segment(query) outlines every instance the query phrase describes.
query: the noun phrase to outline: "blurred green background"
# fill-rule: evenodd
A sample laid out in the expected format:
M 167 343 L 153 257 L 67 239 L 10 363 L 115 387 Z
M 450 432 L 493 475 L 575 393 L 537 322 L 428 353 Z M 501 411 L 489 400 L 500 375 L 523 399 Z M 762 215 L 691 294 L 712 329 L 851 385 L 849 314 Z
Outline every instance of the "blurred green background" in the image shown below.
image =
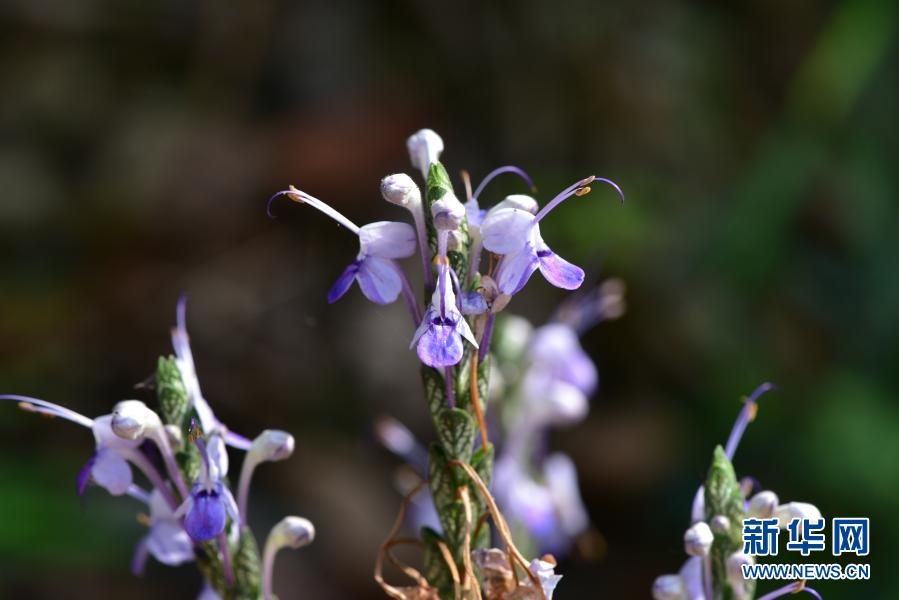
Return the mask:
M 374 307 L 355 290 L 333 307 L 324 301 L 328 287 L 357 250 L 353 236 L 297 205 L 277 204 L 275 221 L 264 215 L 267 196 L 291 182 L 332 203 L 358 222 L 406 217 L 378 198 L 379 177 L 408 167 L 405 136 L 426 125 L 443 134 L 450 173 L 467 168 L 476 181 L 495 165 L 518 164 L 535 177 L 541 203 L 573 180 L 593 172 L 617 180 L 629 198 L 623 207 L 604 189 L 564 206 L 544 222 L 544 237 L 559 254 L 585 267 L 593 281 L 612 275 L 628 281 L 628 315 L 589 333 L 583 342 L 599 364 L 602 380 L 589 420 L 551 440 L 578 463 L 588 509 L 608 548 L 598 560 L 575 555 L 563 561 L 559 598 L 646 598 L 654 576 L 679 569 L 691 500 L 716 443 L 724 443 L 740 399 L 764 379 L 776 382 L 737 455 L 735 466 L 787 500 L 813 501 L 826 516 L 870 516 L 872 580 L 816 584 L 826 598 L 898 598 L 899 520 L 899 368 L 899 115 L 898 5 L 894 1 L 721 3 L 679 0 L 619 3 L 460 2 L 258 2 L 6 0 L 0 11 L 0 389 L 55 401 L 92 416 L 103 414 L 152 373 L 157 355 L 167 352 L 177 295 L 189 293 L 188 322 L 203 389 L 225 423 L 248 435 L 273 426 L 294 432 L 298 450 L 289 462 L 260 468 L 251 500 L 251 522 L 260 536 L 285 513 L 307 515 L 319 529 L 314 546 L 279 556 L 275 589 L 283 598 L 378 598 L 371 565 L 399 505 L 391 481 L 397 462 L 374 443 L 370 424 L 380 413 L 391 413 L 431 440 L 403 307 Z M 89 431 L 21 413 L 11 404 L 0 407 L 0 594 L 5 599 L 75 597 L 194 598 L 200 586 L 192 567 L 169 569 L 153 563 L 142 581 L 127 573 L 132 548 L 142 534 L 136 503 L 92 489 L 82 502 L 74 494 L 74 476 L 94 447 Z M 536 278 L 510 308 L 541 322 L 565 295 Z

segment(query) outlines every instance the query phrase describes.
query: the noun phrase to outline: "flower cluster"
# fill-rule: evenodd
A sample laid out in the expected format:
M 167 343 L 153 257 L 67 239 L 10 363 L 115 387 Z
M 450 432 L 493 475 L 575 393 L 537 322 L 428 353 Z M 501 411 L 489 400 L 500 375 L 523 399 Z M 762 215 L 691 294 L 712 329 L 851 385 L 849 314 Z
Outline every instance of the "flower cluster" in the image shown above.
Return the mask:
M 820 519 L 821 513 L 814 505 L 802 502 L 780 503 L 777 494 L 769 490 L 758 490 L 757 480 L 747 477 L 737 481 L 732 462 L 740 441 L 748 425 L 756 416 L 758 409 L 757 399 L 775 386 L 765 382 L 748 397 L 734 425 L 724 448 L 716 448 L 706 483 L 699 487 L 694 498 L 691 514 L 691 525 L 684 534 L 684 551 L 690 556 L 677 574 L 662 575 L 655 580 L 652 590 L 654 600 L 710 600 L 714 598 L 731 597 L 741 600 L 752 600 L 755 596 L 755 581 L 744 579 L 741 566 L 754 563 L 754 558 L 742 552 L 742 522 L 744 518 L 777 518 L 779 527 L 784 528 L 794 518 Z M 819 594 L 802 581 L 794 582 L 761 596 L 757 600 L 770 600 L 803 591 L 821 600 Z
M 485 414 L 491 390 L 488 381 L 492 373 L 502 374 L 490 347 L 498 316 L 538 270 L 552 286 L 571 291 L 582 286 L 585 271 L 554 253 L 541 234 L 540 222 L 566 200 L 587 195 L 593 182 L 609 184 L 623 201 L 621 190 L 610 180 L 590 176 L 575 181 L 541 207 L 531 195 L 512 194 L 490 208 L 481 208 L 481 197 L 488 183 L 504 173 L 516 175 L 533 190 L 531 178 L 517 166 L 495 168 L 473 191 L 465 173 L 465 202 L 460 200 L 440 159 L 444 149 L 443 140 L 433 131 L 425 128 L 406 140 L 411 163 L 425 179 L 424 193 L 408 174 L 389 175 L 380 182 L 382 198 L 409 211 L 412 222 L 378 221 L 360 227 L 322 200 L 291 186 L 269 199 L 284 198 L 316 209 L 359 237 L 359 252 L 328 293 L 328 302 L 337 301 L 357 282 L 364 297 L 385 305 L 403 297 L 413 323 L 409 347 L 420 358 L 427 405 L 437 432 L 437 441 L 425 450 L 397 421 L 382 421 L 379 428 L 383 442 L 409 461 L 429 484 L 432 499 L 416 504 L 425 551 L 426 594 L 436 588 L 443 597 L 469 589 L 473 584 L 472 550 L 485 549 L 490 540 L 489 529 L 480 525 L 490 513 L 499 534 L 509 533 L 505 517 L 491 513 L 497 498 L 517 529 L 524 525 L 542 546 L 560 551 L 587 526 L 572 462 L 561 454 L 538 459 L 534 448 L 548 426 L 575 422 L 586 414 L 587 398 L 596 386 L 596 369 L 578 345 L 578 328 L 611 316 L 582 308 L 580 320 L 560 321 L 535 332 L 526 352 L 520 358 L 526 376 L 514 386 L 517 406 L 496 465 L 493 495 L 488 490 L 495 454 Z M 424 292 L 420 297 L 414 292 L 399 260 L 420 254 Z M 547 572 L 548 566 L 531 567 L 522 560 L 518 563 L 530 578 Z M 525 486 L 540 490 L 537 506 L 524 506 L 520 501 L 531 492 Z M 534 586 L 532 590 L 550 596 L 558 576 L 552 575 L 552 586 Z M 406 596 L 380 581 L 391 597 Z M 519 581 L 510 571 L 509 582 Z
M 139 400 L 124 400 L 115 405 L 111 413 L 93 419 L 51 402 L 20 395 L 1 395 L 0 400 L 14 400 L 25 411 L 61 418 L 92 430 L 96 448 L 77 476 L 77 493 L 82 496 L 92 484 L 115 496 L 128 495 L 146 508 L 148 531 L 137 544 L 132 563 L 133 573 L 142 574 L 149 555 L 165 565 L 178 565 L 195 560 L 206 582 L 200 598 L 270 598 L 275 553 L 281 548 L 306 546 L 314 537 L 314 526 L 306 518 L 288 517 L 274 527 L 268 537 L 261 563 L 254 535 L 247 525 L 249 489 L 254 470 L 260 463 L 284 460 L 292 455 L 295 439 L 285 431 L 265 430 L 252 441 L 232 431 L 219 421 L 200 390 L 185 324 L 185 302 L 182 297 L 177 309 L 177 325 L 171 330 L 175 356 L 160 357 L 154 381 L 159 405 L 158 413 Z M 229 449 L 245 452 L 238 480 L 237 499 L 228 486 Z M 135 479 L 135 470 L 143 476 L 145 485 Z

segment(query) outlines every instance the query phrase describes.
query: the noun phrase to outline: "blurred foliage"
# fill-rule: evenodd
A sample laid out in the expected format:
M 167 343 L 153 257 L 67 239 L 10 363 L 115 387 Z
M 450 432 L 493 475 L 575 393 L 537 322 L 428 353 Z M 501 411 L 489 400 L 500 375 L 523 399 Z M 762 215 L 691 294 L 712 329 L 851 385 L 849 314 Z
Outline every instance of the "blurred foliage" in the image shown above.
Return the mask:
M 394 461 L 376 450 L 368 431 L 376 413 L 393 413 L 433 440 L 401 307 L 372 307 L 355 293 L 329 308 L 324 292 L 356 250 L 351 236 L 295 206 L 275 205 L 276 221 L 265 218 L 265 198 L 290 182 L 333 203 L 358 222 L 405 216 L 377 198 L 379 177 L 407 166 L 404 138 L 426 125 L 444 134 L 450 174 L 466 167 L 476 180 L 496 164 L 519 164 L 533 176 L 542 201 L 591 171 L 616 180 L 628 195 L 623 206 L 603 187 L 562 207 L 541 225 L 553 249 L 595 274 L 620 276 L 629 283 L 628 315 L 589 334 L 583 341 L 598 362 L 603 380 L 590 420 L 552 441 L 574 457 L 601 542 L 562 563 L 561 597 L 646 597 L 653 577 L 679 568 L 691 501 L 714 445 L 723 442 L 744 395 L 765 379 L 780 387 L 765 400 L 734 461 L 738 475 L 753 474 L 783 498 L 815 502 L 826 516 L 871 516 L 873 580 L 816 585 L 826 598 L 899 597 L 899 581 L 888 575 L 897 555 L 899 336 L 899 180 L 897 5 L 887 0 L 712 3 L 681 0 L 624 3 L 458 2 L 451 10 L 437 2 L 262 1 L 253 3 L 9 0 L 0 9 L 0 190 L 0 389 L 55 400 L 91 416 L 107 413 L 116 400 L 146 393 L 132 387 L 152 374 L 158 354 L 166 353 L 178 293 L 190 293 L 188 320 L 203 389 L 223 420 L 250 436 L 268 426 L 291 430 L 299 440 L 290 478 L 260 470 L 251 521 L 261 533 L 288 511 L 311 517 L 320 533 L 315 545 L 283 560 L 275 590 L 316 589 L 315 598 L 379 597 L 370 576 L 373 558 L 399 503 L 389 484 Z M 89 431 L 16 413 L 11 404 L 0 421 L 0 596 L 42 598 L 88 585 L 98 599 L 141 589 L 146 597 L 194 598 L 199 583 L 183 572 L 154 567 L 142 581 L 128 575 L 128 548 L 140 538 L 133 503 L 92 492 L 83 508 L 73 493 L 74 474 L 92 450 Z M 509 307 L 542 321 L 563 294 L 537 282 Z M 504 184 L 496 183 L 484 200 L 499 200 Z

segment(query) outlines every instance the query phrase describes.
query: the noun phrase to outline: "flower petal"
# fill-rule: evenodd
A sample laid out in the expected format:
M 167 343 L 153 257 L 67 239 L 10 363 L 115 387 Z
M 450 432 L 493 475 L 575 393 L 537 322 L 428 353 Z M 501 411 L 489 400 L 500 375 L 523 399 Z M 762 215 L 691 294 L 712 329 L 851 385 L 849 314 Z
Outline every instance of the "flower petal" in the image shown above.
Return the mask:
M 507 206 L 503 207 L 498 205 L 489 211 L 482 222 L 480 228 L 484 247 L 491 252 L 504 255 L 513 253 L 522 249 L 527 242 L 532 228 L 535 224 L 534 215 L 524 209 L 514 206 Z
M 96 453 L 91 456 L 85 464 L 80 470 L 76 478 L 76 488 L 78 496 L 83 496 L 90 481 L 91 472 L 96 459 Z
M 496 274 L 497 286 L 501 292 L 510 296 L 521 290 L 538 267 L 539 262 L 530 245 L 526 245 L 521 251 L 512 254 L 508 254 L 503 257 Z
M 227 475 L 229 467 L 229 461 L 226 446 L 222 436 L 215 434 L 209 437 L 207 443 L 207 449 L 210 466 L 210 476 L 213 480 L 217 480 L 221 479 Z
M 585 394 L 590 394 L 595 390 L 598 380 L 597 370 L 593 362 L 580 345 L 577 333 L 570 326 L 560 323 L 551 323 L 538 328 L 535 332 L 529 350 L 529 358 L 533 368 L 548 372 L 553 376 L 577 387 Z
M 356 276 L 363 294 L 370 300 L 378 304 L 388 304 L 396 300 L 402 289 L 402 282 L 397 265 L 391 260 L 368 255 L 362 261 Z
M 431 323 L 419 340 L 417 346 L 417 354 L 424 364 L 436 368 L 456 365 L 461 360 L 463 352 L 463 346 L 461 337 L 452 324 L 439 324 Z
M 586 530 L 589 526 L 589 517 L 580 494 L 576 469 L 574 463 L 567 455 L 560 453 L 554 453 L 545 460 L 543 467 L 546 486 L 553 498 L 559 520 L 560 529 L 572 539 Z
M 170 566 L 175 566 L 194 560 L 193 543 L 185 530 L 175 521 L 161 521 L 153 525 L 145 541 L 147 549 L 159 562 Z
M 557 287 L 562 289 L 573 290 L 579 288 L 583 282 L 585 277 L 584 271 L 579 267 L 568 262 L 554 253 L 547 246 L 545 249 L 539 250 L 537 254 L 539 261 L 539 267 L 541 272 L 548 282 Z
M 200 485 L 195 485 L 192 495 L 193 502 L 184 520 L 184 528 L 193 540 L 199 542 L 205 541 L 215 538 L 224 530 L 227 515 L 226 510 L 221 494 L 221 484 L 217 484 L 212 490 L 207 490 Z
M 133 481 L 132 471 L 126 460 L 111 448 L 100 448 L 97 452 L 94 462 L 91 468 L 91 475 L 96 484 L 106 489 L 112 495 L 121 495 L 125 493 Z
M 368 224 L 360 228 L 359 236 L 360 240 L 360 252 L 365 256 L 373 256 L 390 259 L 396 259 L 408 257 L 415 253 L 417 246 L 416 234 L 414 228 L 407 223 L 382 221 Z
M 328 292 L 327 299 L 329 303 L 334 303 L 346 294 L 355 279 L 359 269 L 359 265 L 358 261 L 354 261 L 344 270 Z

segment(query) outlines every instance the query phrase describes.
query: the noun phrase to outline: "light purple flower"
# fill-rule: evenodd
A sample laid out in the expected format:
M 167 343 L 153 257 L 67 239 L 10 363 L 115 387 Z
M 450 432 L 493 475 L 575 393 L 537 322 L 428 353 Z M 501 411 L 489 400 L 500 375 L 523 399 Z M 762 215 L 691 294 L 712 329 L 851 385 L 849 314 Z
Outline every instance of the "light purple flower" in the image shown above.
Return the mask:
M 213 539 L 223 533 L 229 516 L 235 522 L 240 521 L 237 505 L 230 491 L 222 482 L 220 478 L 227 466 L 222 464 L 220 454 L 218 464 L 213 463 L 213 456 L 203 439 L 199 436 L 195 441 L 202 459 L 200 476 L 194 483 L 188 497 L 175 513 L 176 518 L 184 517 L 184 528 L 193 541 L 201 542 Z
M 27 411 L 64 419 L 93 430 L 96 444 L 95 452 L 80 471 L 76 480 L 76 488 L 79 495 L 83 494 L 91 481 L 104 488 L 112 495 L 122 495 L 127 493 L 133 482 L 133 475 L 128 460 L 139 460 L 144 457 L 138 451 L 139 441 L 123 439 L 111 431 L 112 415 L 106 415 L 92 419 L 59 405 L 35 398 L 18 395 L 0 395 L 0 400 L 10 400 L 18 402 L 20 408 Z
M 589 518 L 580 494 L 575 467 L 570 458 L 560 452 L 549 456 L 542 464 L 542 480 L 538 481 L 527 470 L 525 465 L 510 453 L 504 452 L 494 467 L 493 492 L 501 509 L 509 520 L 525 528 L 531 537 L 537 541 L 540 551 L 562 554 L 568 551 L 573 540 L 589 528 Z
M 136 574 L 142 574 L 148 554 L 153 556 L 158 562 L 171 566 L 176 566 L 194 560 L 193 543 L 165 499 L 158 491 L 154 489 L 149 498 L 150 520 L 149 532 L 138 544 L 132 564 L 132 571 Z
M 577 333 L 567 325 L 559 323 L 551 323 L 538 328 L 535 332 L 528 352 L 532 368 L 549 372 L 557 379 L 575 386 L 585 394 L 592 394 L 597 387 L 598 375 L 594 363 L 582 348 Z
M 383 221 L 369 224 L 360 228 L 340 213 L 322 201 L 292 187 L 274 195 L 270 201 L 282 195 L 293 201 L 310 206 L 325 214 L 358 236 L 361 247 L 356 258 L 342 273 L 330 290 L 327 297 L 330 303 L 336 302 L 348 291 L 354 281 L 358 282 L 360 288 L 365 297 L 378 304 L 388 304 L 394 302 L 408 285 L 404 275 L 395 260 L 408 257 L 415 253 L 417 243 L 415 229 L 407 223 Z
M 413 337 L 409 348 L 416 347 L 418 356 L 424 364 L 435 368 L 452 366 L 461 361 L 463 353 L 463 338 L 477 348 L 479 347 L 467 322 L 457 306 L 455 294 L 446 274 L 449 267 L 443 264 L 438 280 L 438 285 L 433 294 L 431 303 Z
M 557 287 L 570 290 L 577 289 L 585 279 L 583 270 L 558 256 L 549 247 L 540 234 L 539 223 L 547 214 L 567 198 L 587 193 L 590 189 L 587 185 L 596 180 L 609 183 L 621 194 L 620 189 L 613 182 L 591 176 L 568 187 L 555 197 L 541 210 L 535 214 L 517 201 L 512 201 L 508 198 L 490 210 L 481 224 L 480 230 L 485 249 L 503 256 L 497 269 L 496 278 L 500 292 L 510 296 L 521 290 L 534 272 L 539 269 L 547 281 Z

